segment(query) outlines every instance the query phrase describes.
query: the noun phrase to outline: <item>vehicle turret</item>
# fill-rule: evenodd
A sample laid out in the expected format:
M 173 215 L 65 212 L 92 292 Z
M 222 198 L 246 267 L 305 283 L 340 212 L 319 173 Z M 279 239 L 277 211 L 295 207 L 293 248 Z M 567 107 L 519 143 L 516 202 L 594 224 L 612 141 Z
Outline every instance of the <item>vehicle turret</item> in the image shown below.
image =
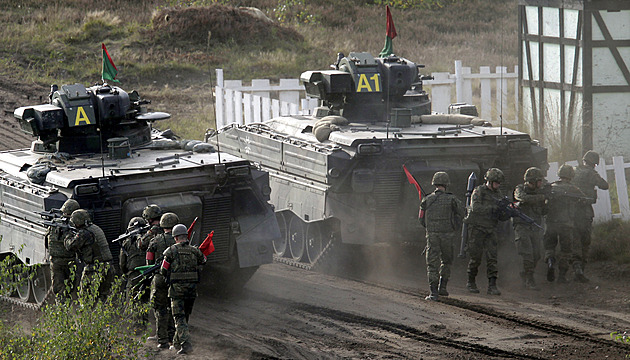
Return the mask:
M 22 130 L 38 138 L 32 144 L 31 151 L 41 153 L 53 153 L 57 151 L 73 154 L 97 153 L 107 149 L 109 139 L 117 139 L 128 142 L 131 149 L 151 143 L 151 131 L 150 122 L 169 118 L 170 114 L 162 112 L 147 112 L 146 105 L 151 101 L 141 99 L 137 91 L 127 92 L 120 88 L 106 84 L 93 86 L 88 88 L 81 84 L 64 85 L 59 89 L 57 85 L 52 85 L 48 104 L 21 107 L 14 110 L 14 117 L 18 119 Z
M 431 113 L 431 103 L 427 94 L 422 87 L 422 81 L 429 78 L 420 74 L 418 69 L 424 67 L 401 57 L 393 56 L 382 58 L 375 58 L 370 53 L 364 52 L 359 53 L 351 52 L 347 57 L 342 54 L 338 54 L 338 61 L 332 65 L 333 70 L 313 71 L 307 71 L 301 74 L 300 79 L 305 87 L 307 94 L 322 101 L 322 105 L 315 112 L 315 117 L 321 117 L 331 115 L 340 115 L 352 122 L 373 123 L 386 122 L 391 116 L 394 122 L 403 117 L 408 119 L 413 115 L 427 115 Z M 407 125 L 403 120 L 393 126 Z

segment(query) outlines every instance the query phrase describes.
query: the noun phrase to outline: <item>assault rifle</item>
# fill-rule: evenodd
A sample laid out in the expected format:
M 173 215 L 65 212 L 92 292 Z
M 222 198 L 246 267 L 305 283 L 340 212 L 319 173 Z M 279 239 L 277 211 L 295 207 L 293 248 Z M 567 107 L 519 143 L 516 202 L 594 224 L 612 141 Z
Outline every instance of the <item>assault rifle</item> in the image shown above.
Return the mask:
M 504 198 L 496 200 L 497 202 L 499 212 L 509 216 L 510 217 L 517 217 L 529 224 L 537 226 L 539 228 L 545 230 L 542 226 L 536 223 L 535 220 L 528 216 L 518 209 L 514 203 L 506 196 Z
M 153 265 L 149 265 L 139 266 L 134 269 L 141 272 L 141 274 L 129 280 L 132 282 L 132 283 L 138 281 L 133 287 L 133 289 L 139 292 L 143 291 L 147 287 L 149 287 L 154 274 L 158 272 L 161 267 L 162 263 L 161 261 L 156 263 Z
M 474 190 L 475 184 L 477 179 L 475 173 L 472 171 L 468 178 L 467 188 L 466 195 L 466 210 L 470 208 L 472 194 Z M 468 225 L 465 221 L 462 226 L 462 231 L 460 247 L 460 251 L 458 257 L 461 258 L 465 258 L 466 256 L 468 236 Z
M 63 231 L 69 231 L 73 233 L 73 234 L 78 232 L 77 228 L 65 222 L 53 221 L 45 220 L 40 223 L 48 227 L 54 227 L 59 229 Z
M 46 220 L 50 220 L 62 217 L 64 215 L 63 214 L 60 209 L 57 209 L 53 208 L 47 211 L 35 211 L 35 213 L 39 214 L 42 218 Z
M 112 241 L 112 243 L 115 242 L 121 241 L 133 236 L 141 234 L 147 231 L 151 228 L 151 224 L 147 224 L 131 231 L 129 231 L 121 235 Z
M 568 197 L 572 198 L 591 204 L 595 202 L 595 198 L 584 195 L 580 190 L 580 193 L 573 193 L 561 190 L 556 189 L 550 185 L 552 184 L 547 183 L 543 188 L 543 192 L 546 196 L 551 198 L 556 197 Z

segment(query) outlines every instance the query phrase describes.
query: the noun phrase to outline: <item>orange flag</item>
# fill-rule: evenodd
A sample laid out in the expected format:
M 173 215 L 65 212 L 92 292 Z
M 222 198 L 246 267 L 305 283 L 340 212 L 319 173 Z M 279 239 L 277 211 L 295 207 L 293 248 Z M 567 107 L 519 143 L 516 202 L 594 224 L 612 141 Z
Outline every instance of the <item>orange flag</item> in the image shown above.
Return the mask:
M 205 257 L 212 253 L 215 249 L 212 239 L 213 237 L 214 231 L 212 231 L 204 240 L 199 247 L 199 250 L 201 250 Z

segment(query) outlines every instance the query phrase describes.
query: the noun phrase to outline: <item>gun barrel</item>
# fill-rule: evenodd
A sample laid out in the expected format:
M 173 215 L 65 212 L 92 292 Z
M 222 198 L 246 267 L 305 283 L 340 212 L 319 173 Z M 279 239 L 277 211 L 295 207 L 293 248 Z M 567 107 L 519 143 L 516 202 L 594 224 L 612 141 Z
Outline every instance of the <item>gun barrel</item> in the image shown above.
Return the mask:
M 475 185 L 477 179 L 475 173 L 472 171 L 468 178 L 466 197 L 466 210 L 470 207 L 472 195 Z M 467 249 L 468 233 L 467 225 L 465 221 L 462 227 L 462 231 L 460 247 L 460 251 L 458 255 L 459 258 L 465 258 Z

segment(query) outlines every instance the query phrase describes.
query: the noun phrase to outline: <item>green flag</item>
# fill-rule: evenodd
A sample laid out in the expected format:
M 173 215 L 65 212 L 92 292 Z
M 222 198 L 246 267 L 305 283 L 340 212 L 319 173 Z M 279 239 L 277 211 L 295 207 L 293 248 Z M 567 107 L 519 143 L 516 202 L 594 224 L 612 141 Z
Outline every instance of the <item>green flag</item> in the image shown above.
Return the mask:
M 397 34 L 392 17 L 389 6 L 386 6 L 386 34 L 387 36 L 385 45 L 379 55 L 381 58 L 390 56 L 393 52 L 393 48 L 392 41 L 397 35 Z
M 102 79 L 104 83 L 106 79 L 107 80 L 115 82 L 120 82 L 116 78 L 118 71 L 109 54 L 103 42 L 102 47 L 103 52 L 102 59 Z

